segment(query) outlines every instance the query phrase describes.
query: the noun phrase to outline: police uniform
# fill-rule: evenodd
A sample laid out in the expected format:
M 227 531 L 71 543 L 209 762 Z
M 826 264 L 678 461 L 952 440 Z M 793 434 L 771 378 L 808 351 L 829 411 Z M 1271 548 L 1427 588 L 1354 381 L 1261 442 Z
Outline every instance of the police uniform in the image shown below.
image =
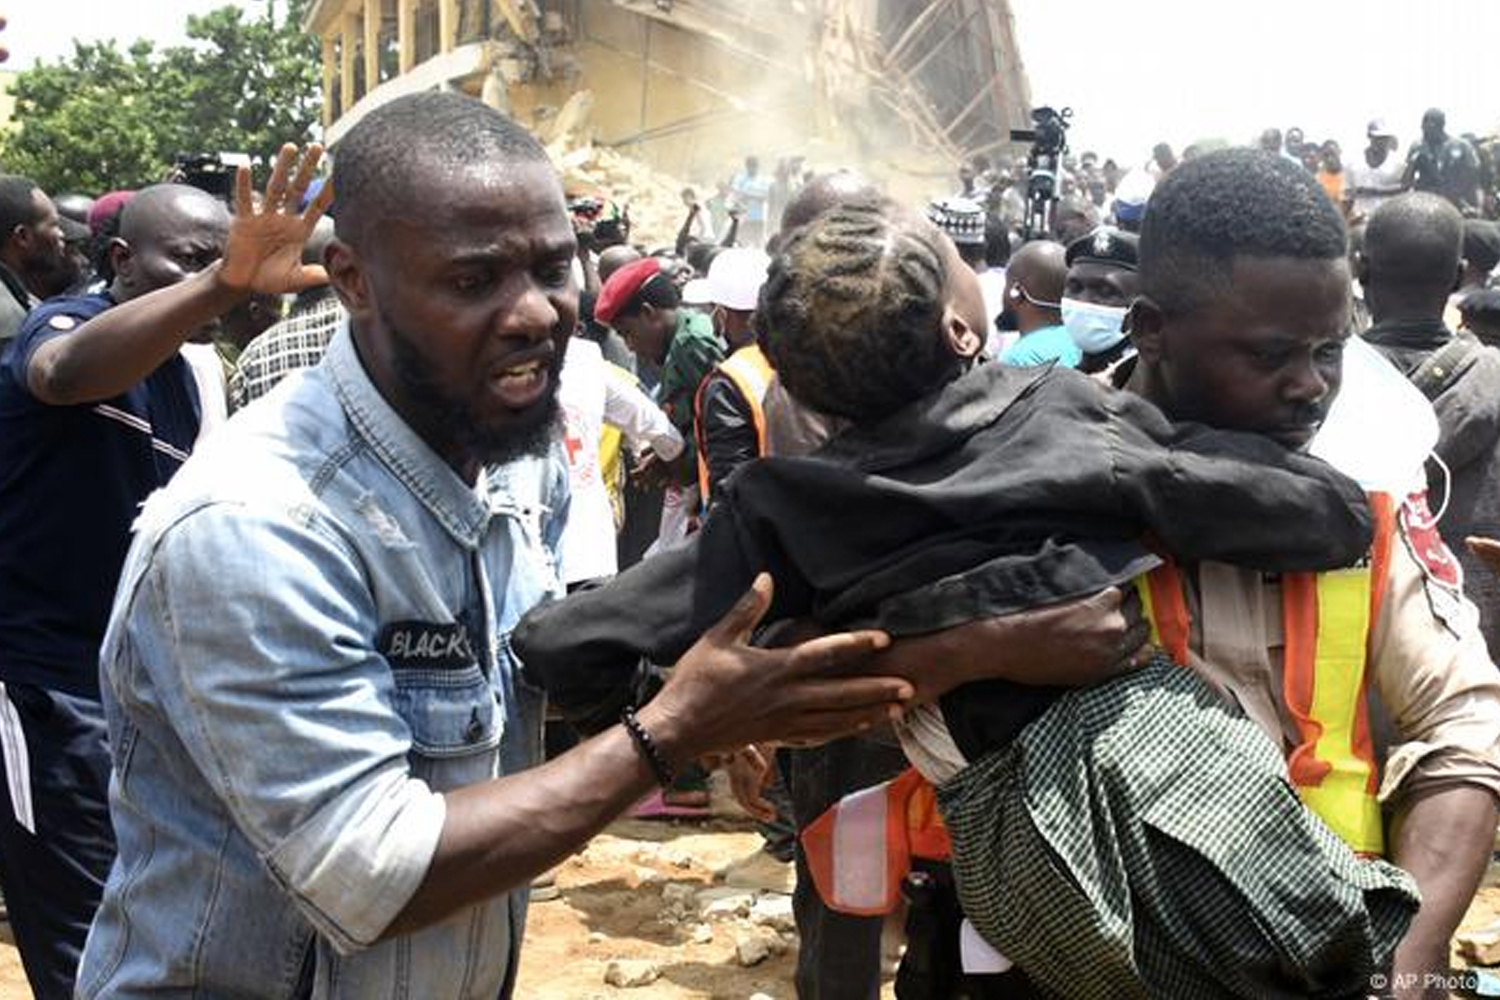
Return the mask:
M 116 304 L 108 294 L 55 298 L 31 311 L 0 364 L 0 765 L 0 879 L 7 893 L 11 924 L 33 992 L 40 998 L 72 997 L 77 963 L 116 850 L 107 799 L 111 763 L 99 687 L 98 653 L 139 504 L 173 477 L 192 449 L 202 423 L 202 401 L 192 369 L 180 352 L 129 389 L 111 399 L 69 406 L 49 405 L 30 392 L 29 361 L 44 344 L 65 337 Z
M 1070 269 L 1076 264 L 1087 263 L 1133 272 L 1138 269 L 1139 239 L 1136 235 L 1111 226 L 1101 226 L 1072 242 L 1065 252 L 1065 262 Z M 1087 374 L 1107 373 L 1113 366 L 1136 353 L 1127 332 L 1123 332 L 1118 342 L 1101 352 L 1092 352 L 1083 344 L 1079 344 L 1083 357 L 1077 368 Z
M 1374 729 L 1382 760 L 1378 798 L 1386 808 L 1425 792 L 1459 784 L 1482 786 L 1500 798 L 1500 680 L 1479 632 L 1477 615 L 1456 584 L 1455 561 L 1437 533 L 1420 497 L 1402 503 L 1381 612 L 1372 624 L 1368 679 L 1375 698 Z M 1261 728 L 1286 748 L 1300 743 L 1297 722 L 1286 705 L 1284 657 L 1286 642 L 1280 578 L 1214 563 L 1205 563 L 1183 574 L 1192 624 L 1188 648 L 1189 665 L 1226 692 Z
M 1065 263 L 1071 268 L 1075 263 L 1089 262 L 1136 271 L 1139 264 L 1139 236 L 1111 226 L 1103 225 L 1070 243 L 1065 254 Z
M 1346 349 L 1344 387 L 1311 450 L 1366 485 L 1392 498 L 1383 578 L 1373 598 L 1362 652 L 1365 705 L 1359 707 L 1374 766 L 1369 795 L 1386 812 L 1417 795 L 1456 784 L 1483 787 L 1500 797 L 1500 681 L 1481 635 L 1477 611 L 1464 595 L 1457 561 L 1442 539 L 1422 491 L 1421 461 L 1436 441 L 1437 423 L 1426 400 L 1367 346 L 1357 341 Z M 1222 690 L 1279 745 L 1289 750 L 1308 741 L 1292 706 L 1298 667 L 1288 671 L 1288 641 L 1300 627 L 1287 612 L 1296 606 L 1283 594 L 1289 579 L 1206 562 L 1180 573 L 1187 620 L 1186 663 Z M 1372 806 L 1350 801 L 1342 808 L 1351 824 L 1354 810 Z
M 1211 562 L 1173 568 L 1168 579 L 1152 579 L 1146 602 L 1158 639 L 1283 749 L 1288 776 L 1307 805 L 1356 852 L 1383 853 L 1383 814 L 1429 792 L 1461 785 L 1480 787 L 1500 796 L 1500 678 L 1489 660 L 1473 606 L 1464 598 L 1455 559 L 1443 544 L 1421 493 L 1368 482 L 1369 457 L 1319 452 L 1389 499 L 1374 503 L 1386 509 L 1368 565 L 1324 574 L 1265 574 Z M 946 734 L 931 725 L 903 741 L 915 764 L 934 781 L 954 782 L 973 770 Z M 1354 406 L 1365 425 L 1385 419 L 1405 421 L 1399 401 L 1382 394 L 1384 414 L 1371 418 L 1367 399 Z M 1430 441 L 1386 463 L 1407 473 L 1416 468 Z M 1356 440 L 1367 452 L 1398 450 L 1387 435 L 1376 433 Z M 1162 613 L 1170 603 L 1166 585 L 1179 593 L 1180 614 Z M 1166 635 L 1174 618 L 1182 635 L 1176 643 Z M 1369 616 L 1346 618 L 1341 613 L 1363 608 Z M 913 722 L 938 721 L 917 710 Z M 1402 471 L 1392 482 L 1408 483 L 1414 478 Z

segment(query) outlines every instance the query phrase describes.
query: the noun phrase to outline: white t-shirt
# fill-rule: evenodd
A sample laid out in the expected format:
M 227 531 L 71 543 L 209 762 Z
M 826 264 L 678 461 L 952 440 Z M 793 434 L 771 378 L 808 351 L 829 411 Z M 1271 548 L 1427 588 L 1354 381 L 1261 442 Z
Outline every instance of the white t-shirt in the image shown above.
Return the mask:
M 1345 190 L 1353 196 L 1353 215 L 1356 219 L 1365 218 L 1384 201 L 1402 191 L 1405 166 L 1400 157 L 1390 153 L 1378 167 L 1369 167 L 1362 152 L 1345 166 L 1346 180 Z M 1354 190 L 1365 188 L 1382 193 L 1365 195 L 1353 195 Z
M 661 459 L 671 461 L 683 452 L 684 440 L 665 414 L 642 390 L 609 376 L 598 344 L 575 336 L 568 343 L 559 391 L 572 496 L 568 520 L 561 541 L 562 580 L 567 584 L 612 576 L 618 570 L 615 525 L 607 490 L 600 471 L 600 443 L 605 423 L 620 430 L 627 442 L 637 447 L 649 446 Z
M 195 447 L 228 419 L 227 386 L 223 364 L 213 344 L 202 344 L 189 342 L 182 345 L 179 352 L 187 363 L 195 381 L 200 403 L 200 425 Z
M 993 267 L 979 273 L 977 277 L 982 293 L 989 324 L 986 340 L 986 353 L 991 359 L 998 358 L 1020 335 L 1015 331 L 1003 332 L 999 330 L 996 319 L 1004 310 L 1004 294 L 1006 283 L 1006 267 Z

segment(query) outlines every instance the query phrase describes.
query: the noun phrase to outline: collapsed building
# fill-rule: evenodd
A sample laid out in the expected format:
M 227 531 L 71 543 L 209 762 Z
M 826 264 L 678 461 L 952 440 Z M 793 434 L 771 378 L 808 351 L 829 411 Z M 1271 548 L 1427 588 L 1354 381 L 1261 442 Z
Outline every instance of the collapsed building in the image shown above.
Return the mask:
M 324 135 L 331 146 L 368 111 L 402 94 L 439 87 L 463 90 L 507 112 L 548 141 L 570 187 L 629 189 L 637 203 L 631 213 L 654 240 L 668 238 L 681 213 L 676 194 L 682 182 L 706 189 L 729 175 L 746 154 L 767 161 L 794 154 L 819 167 L 856 163 L 885 180 L 895 194 L 929 194 L 951 186 L 955 166 L 973 156 L 1007 151 L 1010 129 L 1029 125 L 1029 93 L 1006 0 L 448 0 L 313 0 L 305 26 L 322 40 Z

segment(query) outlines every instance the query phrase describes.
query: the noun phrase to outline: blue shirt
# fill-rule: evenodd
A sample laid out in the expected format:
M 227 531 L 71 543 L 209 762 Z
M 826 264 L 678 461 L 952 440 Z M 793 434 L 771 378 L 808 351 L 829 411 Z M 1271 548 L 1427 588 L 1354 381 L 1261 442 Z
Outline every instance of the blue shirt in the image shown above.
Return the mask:
M 562 450 L 488 469 L 474 486 L 465 482 L 411 430 L 371 383 L 343 326 L 318 367 L 295 373 L 273 393 L 236 414 L 147 505 L 124 571 L 101 657 L 102 694 L 115 761 L 109 802 L 119 849 L 77 976 L 79 997 L 203 996 L 494 999 L 509 994 L 524 920 L 525 890 L 479 904 L 419 933 L 376 943 L 424 879 L 445 821 L 443 792 L 521 770 L 539 761 L 543 700 L 521 678 L 507 639 L 519 616 L 544 597 L 561 594 L 554 555 L 569 503 Z
M 1082 359 L 1082 353 L 1063 324 L 1038 329 L 1024 335 L 1002 354 L 999 360 L 1003 364 L 1020 367 L 1036 366 L 1055 362 L 1064 367 L 1075 368 Z
M 190 452 L 199 427 L 199 399 L 188 363 L 175 355 L 127 393 L 95 404 L 52 406 L 39 401 L 28 388 L 27 368 L 40 345 L 66 335 L 115 304 L 106 294 L 54 299 L 32 310 L 0 362 L 0 681 L 27 683 L 84 697 L 98 697 L 98 651 L 137 510 L 149 493 L 170 481 Z

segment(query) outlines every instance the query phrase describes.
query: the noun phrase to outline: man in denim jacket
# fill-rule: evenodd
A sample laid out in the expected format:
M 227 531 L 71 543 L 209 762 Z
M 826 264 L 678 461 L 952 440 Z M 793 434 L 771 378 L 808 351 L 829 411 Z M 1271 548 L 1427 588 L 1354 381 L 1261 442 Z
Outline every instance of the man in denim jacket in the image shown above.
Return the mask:
M 554 550 L 567 510 L 566 475 L 554 434 L 557 375 L 578 314 L 570 266 L 576 248 L 559 181 L 536 140 L 498 113 L 460 94 L 418 94 L 377 108 L 341 142 L 334 174 L 339 234 L 324 262 L 350 317 L 320 366 L 295 375 L 224 427 L 143 510 L 102 651 L 101 683 L 114 759 L 110 803 L 120 849 L 79 972 L 79 996 L 417 997 L 426 1000 L 509 996 L 524 919 L 524 886 L 689 760 L 766 738 L 817 739 L 880 722 L 914 691 L 907 679 L 847 674 L 897 669 L 871 658 L 889 639 L 873 631 L 835 636 L 776 651 L 750 649 L 747 637 L 771 599 L 765 577 L 679 664 L 673 679 L 647 706 L 560 759 L 520 775 L 539 760 L 540 696 L 522 683 L 506 637 L 521 613 L 559 589 Z M 1103 666 L 1132 649 L 1118 596 L 1075 620 L 1086 660 Z M 268 212 L 291 214 L 310 177 L 281 175 L 267 192 Z M 1034 638 L 1057 634 L 1055 620 L 1035 629 Z

